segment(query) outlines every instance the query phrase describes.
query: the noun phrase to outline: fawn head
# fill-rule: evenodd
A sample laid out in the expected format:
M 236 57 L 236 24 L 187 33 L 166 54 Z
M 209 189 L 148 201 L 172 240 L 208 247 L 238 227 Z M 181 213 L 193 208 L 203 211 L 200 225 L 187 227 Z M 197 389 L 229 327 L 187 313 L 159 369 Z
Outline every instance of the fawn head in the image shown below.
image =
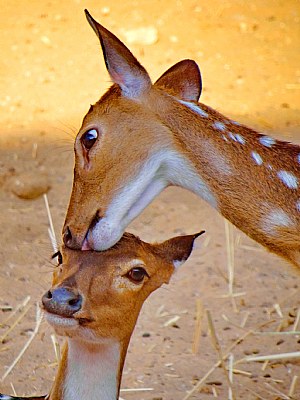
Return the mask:
M 92 106 L 85 117 L 75 141 L 75 163 L 73 188 L 63 231 L 64 243 L 69 248 L 86 250 L 90 249 L 103 250 L 110 248 L 120 239 L 129 223 L 166 187 L 171 184 L 176 184 L 166 172 L 169 164 L 175 168 L 180 168 L 180 162 L 177 158 L 173 137 L 166 126 L 151 108 L 149 103 L 158 105 L 167 98 L 176 98 L 188 101 L 197 101 L 201 92 L 201 77 L 198 67 L 194 61 L 184 60 L 173 66 L 153 85 L 148 74 L 128 49 L 119 39 L 93 19 L 86 10 L 87 19 L 100 40 L 107 69 L 114 84 L 96 104 Z
M 104 339 L 112 339 L 121 342 L 128 342 L 135 325 L 138 315 L 143 303 L 150 294 L 164 283 L 168 283 L 176 267 L 186 261 L 192 250 L 195 239 L 204 232 L 203 231 L 194 235 L 176 237 L 159 244 L 148 244 L 132 234 L 126 233 L 116 245 L 110 249 L 103 252 L 72 250 L 63 246 L 60 255 L 60 264 L 54 274 L 52 288 L 46 292 L 42 299 L 42 305 L 49 323 L 54 327 L 57 334 L 93 343 L 100 343 Z

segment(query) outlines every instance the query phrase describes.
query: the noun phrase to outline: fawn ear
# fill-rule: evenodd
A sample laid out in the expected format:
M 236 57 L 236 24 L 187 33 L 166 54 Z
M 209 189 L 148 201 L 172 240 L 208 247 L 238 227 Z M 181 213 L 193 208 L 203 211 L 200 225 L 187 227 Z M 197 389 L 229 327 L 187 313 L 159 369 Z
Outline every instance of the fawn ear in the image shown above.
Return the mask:
M 182 100 L 198 102 L 202 89 L 202 85 L 201 74 L 198 66 L 195 61 L 186 59 L 188 60 L 183 60 L 177 63 L 170 68 L 155 82 L 154 86 L 157 87 Z
M 202 235 L 205 231 L 200 232 L 193 235 L 180 236 L 172 238 L 164 242 L 157 245 L 159 249 L 161 255 L 166 261 L 172 263 L 176 269 L 183 264 L 189 257 L 193 249 L 194 243 L 197 238 Z
M 98 37 L 100 41 L 107 69 L 112 81 L 120 86 L 123 94 L 127 97 L 134 98 L 139 97 L 144 92 L 150 89 L 151 85 L 151 80 L 145 69 L 140 64 L 130 51 L 118 38 L 92 18 L 92 17 L 87 10 L 85 10 L 86 18 Z

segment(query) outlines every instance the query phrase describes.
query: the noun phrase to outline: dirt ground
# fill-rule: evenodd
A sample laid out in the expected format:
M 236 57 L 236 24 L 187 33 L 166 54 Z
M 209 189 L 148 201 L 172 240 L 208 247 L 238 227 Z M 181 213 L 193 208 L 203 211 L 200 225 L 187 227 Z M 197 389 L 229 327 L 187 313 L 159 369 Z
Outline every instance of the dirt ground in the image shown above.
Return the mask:
M 16 358 L 35 328 L 36 304 L 50 284 L 53 267 L 50 261 L 52 250 L 48 235 L 48 222 L 43 196 L 28 201 L 17 196 L 34 196 L 50 187 L 48 196 L 56 232 L 59 239 L 71 188 L 73 161 L 72 142 L 84 114 L 110 84 L 97 39 L 85 20 L 84 8 L 126 42 L 154 79 L 183 57 L 195 59 L 201 67 L 204 88 L 201 101 L 239 121 L 280 138 L 300 143 L 300 5 L 298 0 L 208 1 L 191 0 L 163 1 L 127 0 L 108 2 L 103 0 L 25 1 L 1 1 L 0 116 L 0 236 L 1 240 L 0 261 L 0 392 L 23 395 L 47 393 L 53 380 L 57 364 L 51 337 L 52 331 L 44 321 L 28 349 L 3 382 L 1 378 Z M 203 248 L 195 251 L 188 263 L 177 273 L 171 284 L 154 294 L 144 306 L 132 339 L 124 371 L 122 389 L 148 388 L 152 390 L 121 392 L 124 400 L 183 400 L 189 391 L 195 388 L 189 399 L 228 399 L 228 384 L 222 367 L 213 368 L 219 357 L 208 329 L 206 310 L 210 311 L 222 354 L 232 353 L 234 359 L 233 392 L 236 399 L 300 399 L 300 359 L 291 357 L 266 363 L 238 361 L 250 355 L 260 356 L 300 351 L 299 295 L 300 273 L 282 260 L 266 251 L 236 230 L 231 241 L 234 252 L 236 305 L 228 295 L 228 264 L 224 220 L 206 204 L 191 194 L 179 189 L 167 189 L 128 229 L 149 241 L 161 240 L 182 233 L 192 233 L 204 228 L 207 233 Z M 130 31 L 142 27 L 153 33 L 147 45 L 141 38 L 129 39 Z M 212 372 L 198 389 L 199 382 L 212 367 Z M 195 339 L 198 314 L 200 338 Z M 30 299 L 25 307 L 19 307 L 28 295 Z

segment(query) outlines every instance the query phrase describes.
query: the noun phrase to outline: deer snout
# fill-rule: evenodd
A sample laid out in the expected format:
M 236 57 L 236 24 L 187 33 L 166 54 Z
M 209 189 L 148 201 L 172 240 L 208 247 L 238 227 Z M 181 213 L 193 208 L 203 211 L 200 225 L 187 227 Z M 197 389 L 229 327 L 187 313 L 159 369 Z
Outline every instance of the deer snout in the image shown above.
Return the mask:
M 77 250 L 87 250 L 91 249 L 88 245 L 87 240 L 87 236 L 88 232 L 92 230 L 94 227 L 103 217 L 100 210 L 97 210 L 89 225 L 87 226 L 87 230 L 82 233 L 77 233 L 78 229 L 76 229 L 76 226 L 71 227 L 70 225 L 65 225 L 63 231 L 63 241 L 66 247 Z
M 81 309 L 82 303 L 82 296 L 78 293 L 69 288 L 61 287 L 57 287 L 59 288 L 51 289 L 46 292 L 42 298 L 42 303 L 45 310 L 53 314 L 56 314 L 63 317 L 72 317 L 75 313 Z
M 66 226 L 63 231 L 63 241 L 66 247 L 77 250 L 80 250 L 85 237 L 84 235 L 75 235 L 74 233 L 69 226 Z

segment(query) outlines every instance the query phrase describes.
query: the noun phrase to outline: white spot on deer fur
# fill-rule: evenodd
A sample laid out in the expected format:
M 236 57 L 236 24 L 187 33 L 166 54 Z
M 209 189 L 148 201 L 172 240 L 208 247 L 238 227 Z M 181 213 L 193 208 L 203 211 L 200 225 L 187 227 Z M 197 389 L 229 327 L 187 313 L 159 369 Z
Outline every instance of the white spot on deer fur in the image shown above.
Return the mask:
M 294 225 L 293 221 L 292 220 L 288 214 L 282 209 L 278 208 L 273 210 L 264 218 L 263 223 L 263 227 L 264 231 L 268 233 L 273 235 L 277 235 L 279 232 L 278 233 L 278 228 L 285 227 L 289 227 Z
M 228 134 L 230 138 L 234 141 L 238 141 L 237 140 L 235 136 L 232 132 L 229 132 Z
M 227 143 L 228 141 L 228 139 L 227 138 L 223 133 L 222 137 Z
M 297 159 L 298 159 L 298 163 L 300 163 L 300 154 L 298 154 Z
M 246 142 L 246 141 L 243 136 L 239 134 L 235 134 L 236 141 L 240 143 L 241 144 L 245 144 Z
M 184 264 L 185 260 L 175 260 L 174 259 L 173 264 L 176 270 L 177 269 L 180 267 L 180 266 Z
M 253 151 L 252 150 L 251 155 L 254 160 L 258 165 L 262 165 L 263 161 L 261 157 L 257 152 Z
M 206 158 L 211 167 L 215 168 L 215 173 L 225 175 L 231 175 L 232 173 L 232 169 L 230 164 L 227 158 L 219 151 L 218 150 L 212 141 L 203 139 L 202 142 L 203 150 Z
M 297 212 L 298 210 L 300 213 L 300 200 L 297 200 L 296 205 Z
M 186 106 L 201 116 L 207 118 L 208 116 L 208 114 L 198 105 L 194 103 L 189 102 L 181 100 L 179 100 L 180 103 Z
M 275 139 L 271 138 L 273 137 L 266 136 L 262 136 L 259 138 L 259 142 L 266 147 L 270 147 L 269 148 L 276 143 Z
M 273 167 L 270 163 L 269 165 L 268 163 L 267 168 L 272 171 L 273 169 Z
M 225 131 L 226 129 L 226 127 L 224 123 L 217 121 L 216 120 L 213 124 L 214 128 L 215 128 L 221 131 Z
M 231 123 L 237 126 L 240 126 L 241 124 L 239 122 L 232 120 L 231 119 Z
M 298 179 L 293 173 L 283 170 L 279 170 L 281 171 L 277 172 L 277 175 L 279 178 L 287 187 L 291 189 L 294 189 L 298 188 Z

